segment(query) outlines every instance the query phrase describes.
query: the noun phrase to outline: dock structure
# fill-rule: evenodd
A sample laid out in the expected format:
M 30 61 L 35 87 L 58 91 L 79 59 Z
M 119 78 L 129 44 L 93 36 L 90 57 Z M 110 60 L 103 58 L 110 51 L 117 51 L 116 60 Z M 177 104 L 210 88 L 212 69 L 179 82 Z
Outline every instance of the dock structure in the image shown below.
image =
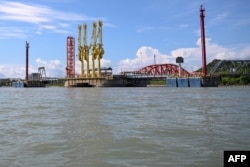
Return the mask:
M 211 76 L 207 76 L 205 77 L 196 77 L 178 78 L 166 78 L 166 86 L 169 87 L 183 87 L 181 88 L 188 87 L 218 87 L 219 81 L 219 77 Z
M 65 83 L 65 87 L 145 87 L 151 83 L 149 82 L 153 79 L 152 75 L 151 77 L 140 77 L 136 76 L 132 77 L 133 76 L 117 75 L 112 75 L 112 76 L 89 78 L 70 78 L 66 79 Z
M 102 80 L 103 82 L 104 78 L 68 78 L 67 80 L 66 78 L 65 85 L 63 86 L 68 87 L 98 87 L 102 85 Z
M 201 76 L 201 81 L 202 87 L 218 87 L 220 78 L 219 76 L 203 76 L 202 78 Z
M 210 87 L 208 86 L 217 87 L 218 85 L 219 77 L 205 76 L 201 76 L 201 74 L 195 73 L 190 73 L 181 67 L 181 69 L 176 65 L 172 64 L 153 64 L 155 65 L 150 65 L 142 68 L 136 71 L 126 71 L 122 72 L 118 75 L 112 75 L 112 68 L 102 68 L 101 73 L 101 77 L 83 77 L 65 78 L 65 87 L 145 87 L 150 84 L 151 80 L 156 80 L 154 79 L 162 80 L 166 79 L 167 83 L 168 83 L 167 87 Z M 181 76 L 178 75 L 180 74 L 179 69 L 181 72 Z

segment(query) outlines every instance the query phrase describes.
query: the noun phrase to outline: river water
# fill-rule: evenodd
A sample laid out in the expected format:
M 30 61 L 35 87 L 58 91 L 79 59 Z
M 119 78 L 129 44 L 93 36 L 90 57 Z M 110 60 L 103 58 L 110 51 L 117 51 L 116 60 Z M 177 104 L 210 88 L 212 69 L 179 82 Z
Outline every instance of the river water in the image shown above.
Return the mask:
M 250 87 L 189 88 L 169 88 L 165 87 L 137 88 L 62 88 L 52 87 L 50 88 L 0 88 L 0 167 L 15 167 L 45 167 L 83 167 L 154 167 L 200 167 L 223 166 L 223 150 L 250 150 Z

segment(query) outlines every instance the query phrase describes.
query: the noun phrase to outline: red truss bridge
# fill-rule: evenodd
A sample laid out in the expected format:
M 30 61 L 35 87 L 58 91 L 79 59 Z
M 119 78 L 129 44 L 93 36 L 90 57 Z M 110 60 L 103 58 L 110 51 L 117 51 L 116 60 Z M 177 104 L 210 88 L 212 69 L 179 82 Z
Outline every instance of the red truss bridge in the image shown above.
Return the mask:
M 179 66 L 174 64 L 155 64 L 147 66 L 135 71 L 125 71 L 120 73 L 120 75 L 115 75 L 112 77 L 116 79 L 113 80 L 122 80 L 125 85 L 128 86 L 146 86 L 151 83 L 149 82 L 153 79 L 162 79 L 168 77 L 178 77 L 179 75 Z M 194 73 L 191 73 L 186 70 L 182 68 L 181 69 L 181 76 L 184 77 L 194 76 Z
M 153 64 L 155 65 L 150 65 L 142 68 L 138 70 L 139 73 L 143 73 L 143 74 L 155 76 L 158 75 L 165 75 L 170 76 L 168 75 L 177 76 L 179 75 L 179 66 L 174 64 Z M 191 74 L 186 70 L 183 68 L 181 68 L 181 75 L 183 76 L 187 76 Z

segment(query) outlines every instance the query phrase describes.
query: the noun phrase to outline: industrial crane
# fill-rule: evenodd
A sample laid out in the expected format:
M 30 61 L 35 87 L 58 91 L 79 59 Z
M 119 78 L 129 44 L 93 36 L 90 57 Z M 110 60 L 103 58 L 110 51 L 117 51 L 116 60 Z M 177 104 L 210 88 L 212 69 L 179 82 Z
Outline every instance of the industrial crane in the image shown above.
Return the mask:
M 102 40 L 102 26 L 103 24 L 101 20 L 99 20 L 98 25 L 98 34 L 97 36 L 99 40 L 98 45 L 97 51 L 98 61 L 98 77 L 101 77 L 101 60 L 103 57 L 104 52 Z
M 87 77 L 89 77 L 90 73 L 89 75 L 89 46 L 87 44 L 87 24 L 85 24 L 83 25 L 84 29 L 83 44 L 83 57 L 86 62 L 87 66 L 87 70 L 86 68 L 87 73 Z
M 78 25 L 78 56 L 79 60 L 81 63 L 81 77 L 85 77 L 83 76 L 90 77 L 96 77 L 95 68 L 95 60 L 98 59 L 98 77 L 101 77 L 101 60 L 103 57 L 104 52 L 102 40 L 102 26 L 103 24 L 101 20 L 98 21 L 98 26 L 96 22 L 93 22 L 93 27 L 92 31 L 91 42 L 89 46 L 87 43 L 87 24 L 82 25 Z M 92 60 L 92 74 L 90 74 L 89 65 L 89 51 L 91 48 Z M 84 69 L 84 61 L 86 61 L 86 74 L 85 76 Z M 83 35 L 82 33 L 83 30 Z M 97 42 L 98 39 L 98 44 Z
M 97 25 L 96 22 L 93 22 L 93 27 L 92 32 L 91 43 L 90 45 L 92 53 L 92 77 L 95 77 L 95 60 L 97 57 L 97 53 L 96 44 L 97 38 L 96 29 Z
M 78 25 L 78 58 L 81 63 L 81 74 L 80 74 L 82 78 L 84 75 L 84 61 L 83 54 L 82 39 L 82 25 Z

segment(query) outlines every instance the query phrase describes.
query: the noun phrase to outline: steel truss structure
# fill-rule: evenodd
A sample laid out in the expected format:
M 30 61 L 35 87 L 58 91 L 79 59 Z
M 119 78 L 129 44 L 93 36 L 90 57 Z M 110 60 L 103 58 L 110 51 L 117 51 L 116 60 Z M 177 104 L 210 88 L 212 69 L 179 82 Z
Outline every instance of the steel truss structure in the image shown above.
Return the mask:
M 155 65 L 150 65 L 142 68 L 138 70 L 138 72 L 143 73 L 145 73 L 147 75 L 171 75 L 178 76 L 179 74 L 179 66 L 174 64 L 153 64 Z M 181 76 L 186 76 L 191 74 L 186 70 L 182 68 L 181 69 Z

